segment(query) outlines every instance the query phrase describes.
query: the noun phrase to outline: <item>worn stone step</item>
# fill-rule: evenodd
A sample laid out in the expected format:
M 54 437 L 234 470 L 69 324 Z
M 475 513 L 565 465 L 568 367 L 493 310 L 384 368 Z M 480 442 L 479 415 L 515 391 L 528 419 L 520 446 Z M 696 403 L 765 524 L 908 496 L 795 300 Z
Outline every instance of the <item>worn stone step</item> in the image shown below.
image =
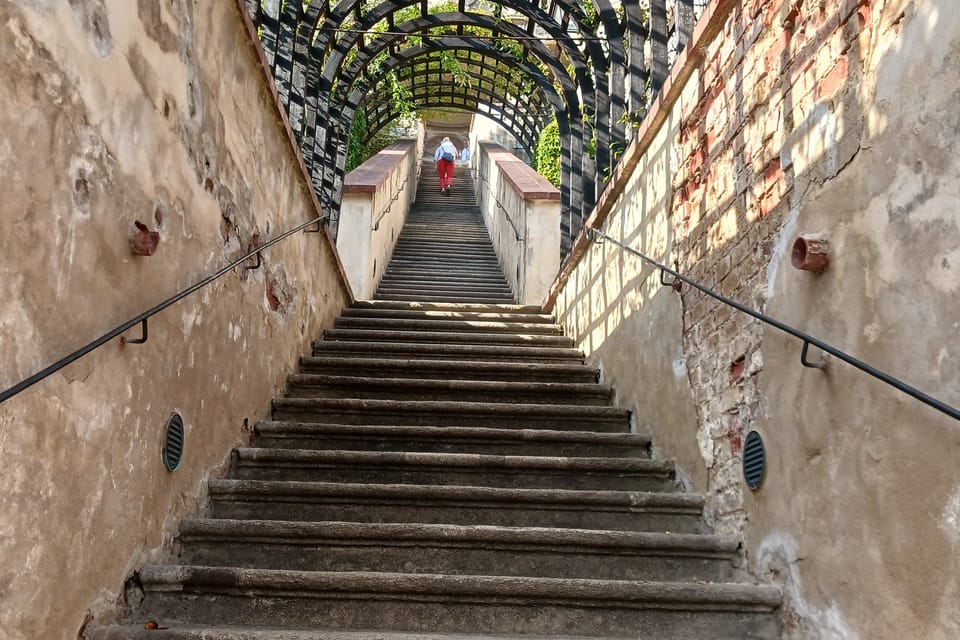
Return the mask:
M 439 281 L 433 285 L 425 286 L 417 284 L 391 283 L 381 283 L 377 290 L 376 295 L 381 296 L 385 299 L 398 299 L 402 296 L 419 295 L 423 299 L 438 299 L 470 297 L 472 299 L 499 299 L 507 301 L 514 299 L 509 287 L 495 288 L 477 288 L 452 282 Z
M 416 237 L 400 234 L 392 259 L 410 257 L 416 260 L 423 258 L 438 259 L 449 257 L 461 259 L 479 257 L 496 259 L 496 255 L 485 232 L 449 234 L 443 239 L 425 236 Z
M 88 628 L 85 633 L 86 640 L 619 640 L 609 636 L 602 638 L 582 636 L 557 635 L 543 636 L 526 634 L 522 636 L 480 633 L 458 634 L 411 633 L 396 631 L 353 631 L 306 629 L 258 629 L 247 627 L 193 625 L 164 620 L 162 629 L 147 629 L 139 622 L 128 625 L 111 625 Z
M 573 404 L 597 406 L 609 406 L 613 397 L 613 388 L 607 385 L 596 383 L 538 382 L 438 379 L 422 379 L 415 377 L 365 377 L 356 375 L 307 374 L 289 374 L 287 382 L 287 396 L 298 398 L 339 398 L 420 401 L 443 401 L 492 403 L 499 402 L 545 404 Z
M 466 283 L 478 283 L 483 284 L 495 283 L 499 285 L 506 282 L 500 270 L 479 271 L 475 269 L 467 271 L 457 267 L 438 266 L 431 268 L 388 267 L 381 279 L 397 282 L 401 281 L 410 283 L 431 282 L 438 279 L 455 280 Z
M 691 533 L 699 532 L 702 497 L 678 492 L 665 493 L 616 491 L 588 491 L 396 484 L 358 484 L 220 479 L 208 481 L 213 518 L 322 521 L 443 523 L 447 524 L 574 528 Z
M 230 477 L 234 479 L 326 482 L 435 485 L 448 486 L 482 486 L 512 488 L 547 488 L 581 490 L 676 491 L 673 463 L 649 459 L 542 456 L 510 456 L 468 453 L 445 453 L 260 448 L 241 447 L 233 451 Z
M 555 430 L 618 432 L 629 432 L 629 411 L 617 407 L 544 404 L 535 404 L 355 399 L 293 398 L 276 398 L 273 403 L 273 418 L 279 420 L 294 420 L 351 424 L 392 424 L 401 425 L 521 428 L 545 428 Z
M 553 335 L 510 333 L 500 333 L 479 331 L 420 331 L 412 330 L 398 331 L 371 329 L 343 329 L 334 328 L 323 331 L 324 340 L 343 341 L 382 342 L 402 342 L 458 344 L 491 345 L 511 345 L 524 348 L 537 347 L 573 348 L 575 342 L 565 335 Z
M 530 323 L 556 325 L 556 320 L 552 315 L 543 313 L 501 312 L 460 310 L 429 310 L 414 308 L 393 309 L 385 308 L 351 307 L 343 310 L 341 317 L 350 318 L 392 318 L 410 320 L 452 320 L 509 323 Z
M 674 638 L 778 638 L 780 629 L 773 612 L 782 600 L 777 587 L 739 584 L 675 583 L 493 576 L 447 576 L 432 574 L 297 571 L 173 565 L 145 565 L 138 574 L 145 595 L 137 618 L 172 618 L 209 624 L 242 624 L 256 626 L 323 626 L 340 629 L 369 629 L 372 621 L 379 627 L 407 631 L 468 633 L 478 629 L 486 633 L 625 634 Z
M 402 293 L 389 293 L 389 295 L 384 295 L 381 299 L 396 301 L 408 301 L 413 302 L 430 301 L 460 303 L 487 303 L 508 302 L 515 299 L 504 295 L 500 296 L 486 295 L 467 295 L 456 293 L 433 293 L 427 294 L 410 290 Z
M 283 448 L 320 449 L 330 448 L 351 450 L 444 452 L 453 453 L 481 453 L 503 455 L 532 455 L 622 457 L 650 457 L 650 436 L 628 433 L 604 433 L 581 431 L 562 431 L 527 429 L 502 429 L 483 427 L 449 427 L 384 425 L 380 426 L 278 421 L 263 421 L 255 424 L 253 445 L 262 447 L 271 446 Z
M 179 538 L 183 546 L 178 560 L 186 564 L 319 571 L 374 571 L 460 575 L 496 575 L 637 580 L 656 578 L 661 581 L 711 581 L 730 580 L 740 544 L 735 538 L 693 534 L 630 532 L 567 529 L 386 523 L 320 522 L 212 519 L 187 519 L 181 523 Z
M 543 323 L 504 322 L 487 320 L 469 320 L 430 318 L 420 319 L 356 317 L 342 316 L 335 321 L 335 328 L 391 330 L 470 332 L 475 331 L 487 333 L 520 333 L 530 335 L 562 335 L 562 329 L 559 325 Z
M 470 294 L 480 291 L 487 291 L 510 292 L 509 286 L 501 276 L 489 276 L 477 281 L 456 271 L 460 271 L 455 267 L 454 271 L 446 272 L 435 271 L 431 272 L 425 271 L 421 272 L 415 277 L 406 276 L 389 273 L 384 276 L 379 284 L 379 290 L 386 291 L 392 289 L 412 289 L 451 290 L 465 294 L 469 290 Z
M 403 359 L 374 357 L 367 358 L 355 357 L 303 357 L 300 361 L 301 373 L 318 374 L 346 374 L 359 376 L 384 378 L 409 377 L 425 380 L 470 380 L 593 383 L 598 382 L 599 372 L 597 368 L 583 364 L 523 363 L 473 361 L 443 361 L 427 359 Z
M 457 313 L 463 312 L 507 314 L 543 314 L 542 308 L 534 305 L 506 304 L 441 303 L 426 302 L 418 303 L 376 300 L 356 300 L 350 305 L 351 309 L 432 311 L 451 312 Z
M 527 347 L 519 348 L 509 345 L 483 345 L 405 342 L 319 341 L 313 343 L 314 356 L 342 357 L 361 357 L 369 355 L 385 358 L 409 358 L 457 361 L 463 359 L 473 359 L 484 358 L 491 362 L 549 363 L 583 363 L 584 357 L 582 351 L 574 348 L 542 347 Z
M 452 267 L 448 272 L 420 270 L 415 277 L 400 275 L 390 272 L 384 275 L 379 285 L 382 289 L 391 288 L 417 288 L 426 287 L 434 289 L 469 289 L 474 292 L 480 290 L 510 290 L 503 276 L 488 276 L 476 279 L 469 275 L 465 275 L 458 267 Z
M 449 269 L 457 267 L 462 268 L 466 274 L 475 269 L 489 272 L 500 271 L 495 254 L 472 257 L 468 255 L 442 255 L 436 252 L 430 254 L 419 256 L 412 253 L 408 258 L 401 255 L 392 258 L 388 268 L 399 269 L 403 268 L 410 269 L 430 268 L 435 269 Z

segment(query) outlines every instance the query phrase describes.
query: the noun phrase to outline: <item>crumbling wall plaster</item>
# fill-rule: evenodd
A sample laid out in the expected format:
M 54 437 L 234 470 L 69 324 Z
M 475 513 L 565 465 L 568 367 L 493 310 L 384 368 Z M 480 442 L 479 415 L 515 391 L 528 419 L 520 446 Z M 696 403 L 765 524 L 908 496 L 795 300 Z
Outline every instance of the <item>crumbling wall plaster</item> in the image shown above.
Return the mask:
M 6 365 L 0 375 L 0 389 L 8 387 L 316 214 L 314 195 L 288 139 L 238 3 L 143 0 L 26 0 L 0 3 L 0 165 L 5 187 L 0 223 L 0 348 Z M 238 269 L 149 320 L 149 342 L 135 346 L 116 339 L 0 406 L 0 483 L 0 636 L 13 639 L 75 639 L 85 621 L 114 615 L 126 579 L 142 562 L 167 552 L 179 517 L 202 508 L 206 479 L 220 472 L 230 447 L 245 440 L 298 359 L 350 298 L 331 241 L 322 234 L 298 234 L 265 251 L 260 270 Z M 168 473 L 160 463 L 163 427 L 172 410 L 182 413 L 186 426 L 186 452 L 180 471 Z M 129 243 L 137 221 L 160 236 L 153 256 L 132 255 Z
M 847 0 L 831 3 L 790 0 L 754 0 L 731 4 L 718 37 L 704 46 L 690 77 L 602 225 L 604 230 L 720 293 L 816 336 L 956 407 L 960 405 L 957 276 L 960 217 L 956 205 L 960 185 L 958 91 L 960 81 L 960 6 L 947 0 Z M 707 493 L 706 517 L 716 530 L 744 536 L 749 571 L 785 587 L 785 636 L 791 638 L 954 638 L 960 631 L 957 609 L 956 459 L 960 446 L 956 422 L 828 355 L 825 371 L 800 366 L 800 342 L 685 286 L 679 295 L 659 285 L 658 274 L 608 244 L 591 246 L 557 296 L 556 312 L 637 413 L 636 423 L 653 434 L 660 453 L 689 470 L 694 488 Z M 819 275 L 793 269 L 789 255 L 796 236 L 809 232 L 828 236 L 832 263 Z M 742 442 L 749 430 L 759 430 L 767 443 L 768 469 L 764 486 L 755 494 L 745 488 L 741 468 Z M 676 348 L 689 378 L 673 387 L 662 384 L 678 369 L 650 354 L 673 352 Z M 647 196 L 661 185 L 660 165 L 665 166 L 668 184 L 659 199 Z M 630 328 L 644 325 L 657 328 L 645 336 Z

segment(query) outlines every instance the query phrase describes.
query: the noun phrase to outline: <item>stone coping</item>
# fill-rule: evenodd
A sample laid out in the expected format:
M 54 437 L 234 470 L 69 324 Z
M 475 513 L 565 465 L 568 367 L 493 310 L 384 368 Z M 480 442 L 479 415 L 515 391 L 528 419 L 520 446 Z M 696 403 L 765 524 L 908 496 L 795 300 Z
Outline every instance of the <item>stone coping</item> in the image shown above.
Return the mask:
M 479 146 L 497 165 L 504 177 L 525 201 L 536 200 L 560 200 L 560 192 L 556 187 L 524 162 L 498 144 L 480 141 Z
M 344 179 L 343 193 L 373 193 L 379 190 L 414 147 L 417 142 L 409 138 L 395 142 L 379 152 L 361 165 L 347 174 Z

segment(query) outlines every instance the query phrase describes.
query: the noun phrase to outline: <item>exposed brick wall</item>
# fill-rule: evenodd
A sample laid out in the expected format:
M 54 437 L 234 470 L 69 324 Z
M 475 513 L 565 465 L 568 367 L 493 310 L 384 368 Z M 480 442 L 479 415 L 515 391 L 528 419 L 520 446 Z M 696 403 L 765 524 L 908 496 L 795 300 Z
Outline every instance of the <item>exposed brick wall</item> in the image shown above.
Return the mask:
M 721 36 L 708 45 L 696 84 L 685 91 L 680 104 L 681 121 L 674 179 L 673 224 L 677 244 L 675 253 L 681 272 L 726 296 L 762 311 L 765 304 L 767 267 L 775 239 L 795 194 L 796 169 L 783 154 L 786 139 L 816 106 L 855 88 L 863 56 L 872 35 L 876 0 L 753 0 L 744 3 L 730 13 Z M 684 315 L 684 342 L 690 378 L 700 418 L 701 433 L 713 442 L 707 462 L 711 468 L 707 515 L 720 529 L 734 531 L 742 527 L 743 505 L 739 458 L 743 439 L 762 407 L 757 375 L 763 366 L 760 344 L 762 325 L 690 287 L 682 292 Z

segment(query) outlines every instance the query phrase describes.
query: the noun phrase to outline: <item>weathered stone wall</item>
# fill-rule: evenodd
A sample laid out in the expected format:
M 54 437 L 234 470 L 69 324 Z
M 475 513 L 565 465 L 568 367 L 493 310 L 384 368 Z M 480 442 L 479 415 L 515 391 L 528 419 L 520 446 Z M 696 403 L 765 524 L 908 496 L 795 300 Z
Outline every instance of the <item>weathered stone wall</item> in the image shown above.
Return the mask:
M 666 94 L 634 149 L 635 170 L 609 191 L 593 222 L 608 232 L 722 294 L 795 326 L 953 405 L 960 406 L 960 322 L 958 288 L 960 144 L 960 6 L 952 0 L 740 0 L 713 2 L 707 20 L 720 28 L 683 59 Z M 678 459 L 694 487 L 708 494 L 707 517 L 719 531 L 744 534 L 750 571 L 786 586 L 788 638 L 953 638 L 960 635 L 960 613 L 955 605 L 960 589 L 960 476 L 955 463 L 960 447 L 958 423 L 833 358 L 823 372 L 800 366 L 801 343 L 685 286 L 680 296 L 659 284 L 658 273 L 608 244 L 592 246 L 564 271 L 569 280 L 557 288 L 556 311 L 637 412 L 637 427 L 652 432 L 661 454 Z M 764 486 L 755 494 L 744 488 L 740 467 L 742 441 L 749 430 L 759 430 L 768 445 L 769 468 Z M 831 240 L 832 263 L 820 276 L 791 267 L 791 243 L 804 233 L 823 233 Z
M 0 388 L 6 388 L 277 235 L 317 215 L 312 192 L 289 141 L 239 8 L 232 0 L 23 0 L 0 2 L 0 168 L 4 188 L 0 219 Z M 0 637 L 16 640 L 74 640 L 87 615 L 109 616 L 130 573 L 171 539 L 179 516 L 200 509 L 206 478 L 219 472 L 232 445 L 243 441 L 307 346 L 341 309 L 349 297 L 327 234 L 298 234 L 267 250 L 260 270 L 237 270 L 150 320 L 148 343 L 130 346 L 115 340 L 0 406 Z M 169 474 L 159 461 L 163 425 L 174 409 L 186 420 L 186 455 L 179 471 Z M 136 220 L 159 232 L 159 248 L 151 257 L 131 255 L 130 242 Z

